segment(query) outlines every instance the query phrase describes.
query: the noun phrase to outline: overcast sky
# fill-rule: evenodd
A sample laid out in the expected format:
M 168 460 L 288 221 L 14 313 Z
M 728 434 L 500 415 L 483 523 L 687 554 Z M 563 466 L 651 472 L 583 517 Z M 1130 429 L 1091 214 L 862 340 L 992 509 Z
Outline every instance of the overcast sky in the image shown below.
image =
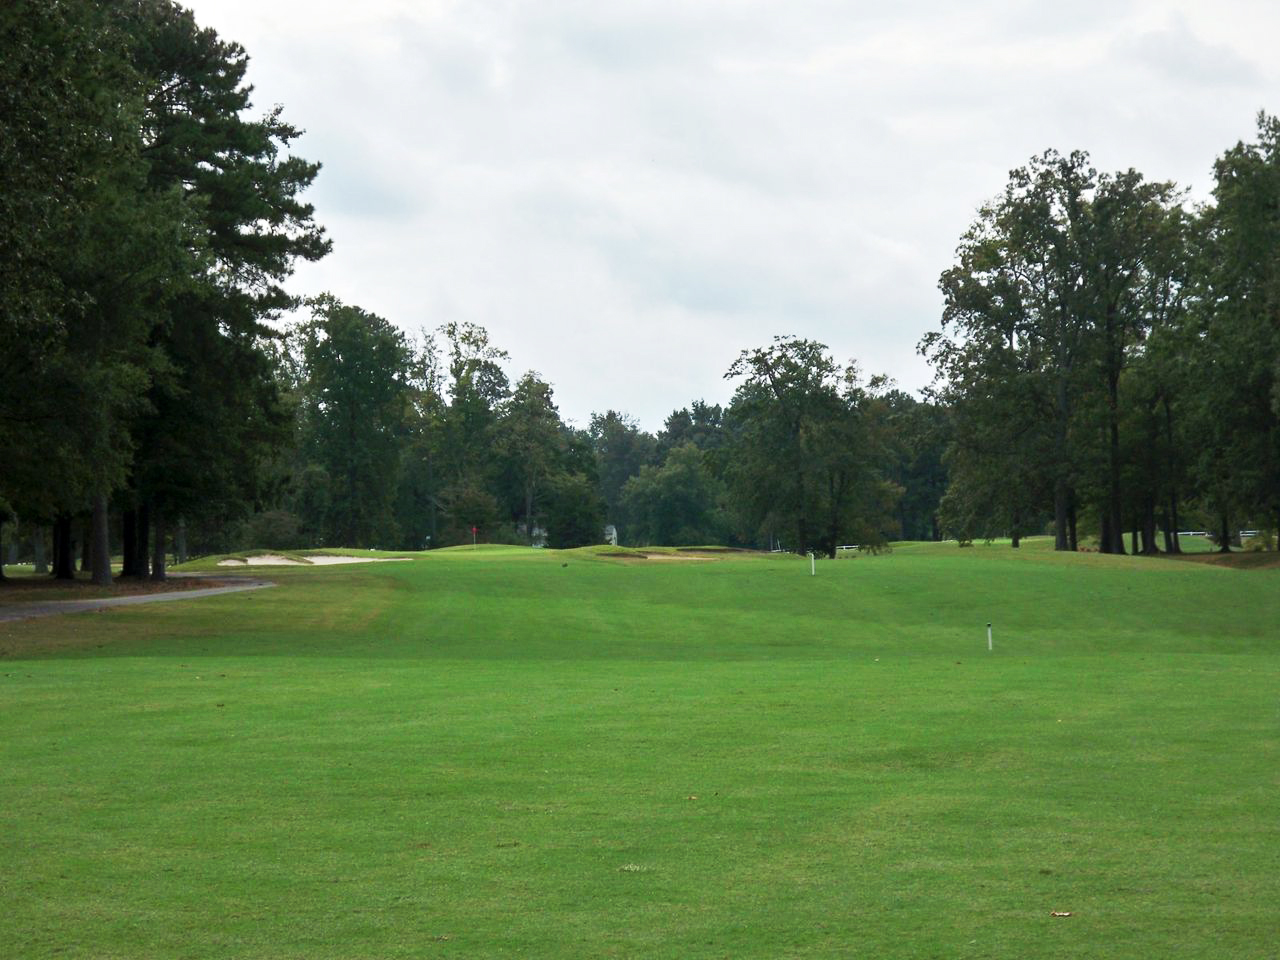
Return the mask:
M 940 319 L 936 282 L 980 204 L 1000 192 L 1010 170 L 1046 148 L 1089 150 L 1099 170 L 1135 167 L 1151 179 L 1173 179 L 1206 197 L 1215 155 L 1253 133 L 1257 110 L 1280 111 L 1275 37 L 1280 36 L 1280 7 L 1269 0 L 878 2 L 815 0 L 506 0 L 192 0 L 198 21 L 248 48 L 256 107 L 284 104 L 286 118 L 308 131 L 297 152 L 325 165 L 309 196 L 335 244 L 328 259 L 300 269 L 291 287 L 304 295 L 328 290 L 413 332 L 453 320 L 480 323 L 511 356 L 510 374 L 534 368 L 553 384 L 563 417 L 584 426 L 593 410 L 622 409 L 656 430 L 671 410 L 699 398 L 724 403 L 733 391 L 722 375 L 740 349 L 765 344 L 775 333 L 809 337 L 914 391 L 931 379 L 914 346 Z

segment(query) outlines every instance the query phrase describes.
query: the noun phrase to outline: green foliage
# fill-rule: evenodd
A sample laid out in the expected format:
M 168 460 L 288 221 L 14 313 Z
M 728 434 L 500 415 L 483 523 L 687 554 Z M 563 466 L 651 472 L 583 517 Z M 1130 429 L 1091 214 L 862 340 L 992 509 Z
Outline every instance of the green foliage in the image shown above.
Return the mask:
M 1254 536 L 1247 538 L 1242 545 L 1246 551 L 1257 552 L 1269 552 L 1277 549 L 1277 536 L 1274 530 L 1261 530 Z
M 566 474 L 557 475 L 549 486 L 546 508 L 547 546 L 558 549 L 602 543 L 604 522 L 604 503 L 591 479 L 581 474 Z
M 664 428 L 657 437 L 657 456 L 663 460 L 673 448 L 686 444 L 692 444 L 704 452 L 717 451 L 724 447 L 729 438 L 726 429 L 726 412 L 718 405 L 708 404 L 700 400 L 675 411 L 665 421 Z
M 1280 355 L 1280 180 L 1280 118 L 1260 114 L 1256 142 L 1237 144 L 1216 162 L 1215 204 L 1205 211 L 1206 239 L 1200 264 L 1202 284 L 1192 317 L 1194 335 L 1191 342 L 1197 397 L 1190 412 L 1197 453 L 1191 469 L 1213 511 L 1223 517 L 1253 518 L 1260 527 L 1280 524 L 1280 414 L 1275 405 L 1277 360 Z
M 531 541 L 538 509 L 551 477 L 559 472 L 564 459 L 565 445 L 558 411 L 553 401 L 551 386 L 531 371 L 524 374 L 501 406 L 491 434 L 499 483 L 505 489 L 512 517 L 521 521 Z
M 40 4 L 20 0 L 0 10 L 0 107 L 0 303 L 0 458 L 7 464 L 0 487 L 31 518 L 66 518 L 113 493 L 127 510 L 146 504 L 154 521 L 158 557 L 165 553 L 165 512 L 184 513 L 205 527 L 231 522 L 264 494 L 264 469 L 286 438 L 288 421 L 277 394 L 266 322 L 294 303 L 281 286 L 297 257 L 318 259 L 329 247 L 300 196 L 319 167 L 289 153 L 299 132 L 283 121 L 278 106 L 260 120 L 250 120 L 245 51 L 197 24 L 190 12 L 165 0 L 104 4 L 67 0 Z
M 84 294 L 64 285 L 59 262 L 73 242 L 79 222 L 92 202 L 98 173 L 112 166 L 118 149 L 111 134 L 120 130 L 123 103 L 136 107 L 137 82 L 128 69 L 124 37 L 105 29 L 96 4 L 86 0 L 11 0 L 0 8 L 0 166 L 0 292 L 3 314 L 0 387 L 17 387 L 3 396 L 7 405 L 21 398 L 22 388 L 12 382 L 59 341 L 65 316 L 84 305 Z
M 443 419 L 440 447 L 444 472 L 452 484 L 485 473 L 488 467 L 486 453 L 491 431 L 498 414 L 498 406 L 509 393 L 509 380 L 500 365 L 509 355 L 490 343 L 487 331 L 478 325 L 449 323 L 439 329 L 445 340 L 445 355 L 447 359 L 449 400 L 447 414 Z
M 724 542 L 726 538 L 723 520 L 719 513 L 719 503 L 724 495 L 723 487 L 712 474 L 702 451 L 691 441 L 670 449 L 661 467 L 642 466 L 638 474 L 629 479 L 623 489 L 622 500 L 632 526 L 622 532 L 626 543 L 639 545 L 698 545 Z
M 132 39 L 132 59 L 146 82 L 143 150 L 152 189 L 181 191 L 197 210 L 206 259 L 186 290 L 170 304 L 168 320 L 155 337 L 167 364 L 167 375 L 154 379 L 149 399 L 154 412 L 140 426 L 135 485 L 139 498 L 194 515 L 259 501 L 265 484 L 264 467 L 274 449 L 287 441 L 288 422 L 276 382 L 271 344 L 276 333 L 263 323 L 296 303 L 282 286 L 297 259 L 318 260 L 330 247 L 301 193 L 312 183 L 320 167 L 290 153 L 301 132 L 284 121 L 278 105 L 259 118 L 249 117 L 251 88 L 245 81 L 249 60 L 243 48 L 198 25 L 190 11 L 166 2 L 142 2 L 118 6 L 116 16 Z
M 594 414 L 590 420 L 589 433 L 596 462 L 599 492 L 606 505 L 606 516 L 610 522 L 621 528 L 629 527 L 632 518 L 624 506 L 624 489 L 630 479 L 639 474 L 642 468 L 653 464 L 657 455 L 657 443 L 651 435 L 641 430 L 636 422 L 624 414 L 609 409 L 605 414 Z
M 882 472 L 887 459 L 886 407 L 878 395 L 886 384 L 876 379 L 868 389 L 861 384 L 855 365 L 840 367 L 827 355 L 825 346 L 812 341 L 778 337 L 771 346 L 743 352 L 725 376 L 729 378 L 746 377 L 736 392 L 730 411 L 738 429 L 725 473 L 742 516 L 758 535 L 782 537 L 787 547 L 802 553 L 815 549 L 834 557 L 838 546 L 851 541 L 871 546 L 883 543 L 892 527 L 892 512 L 900 492 Z
M 926 335 L 920 349 L 937 368 L 941 398 L 953 408 L 953 436 L 948 456 L 953 483 L 944 502 L 948 522 L 961 538 L 999 530 L 1017 537 L 1037 528 L 1043 511 L 1052 508 L 1058 550 L 1073 547 L 1076 510 L 1095 503 L 1103 520 L 1103 550 L 1124 553 L 1126 459 L 1121 439 L 1121 383 L 1150 331 L 1177 321 L 1186 280 L 1187 218 L 1172 184 L 1146 182 L 1136 171 L 1098 175 L 1082 152 L 1064 157 L 1050 151 L 1012 173 L 1003 195 L 984 209 L 960 243 L 957 262 L 939 281 L 946 301 L 942 332 Z
M 888 418 L 890 467 L 887 476 L 903 491 L 896 508 L 899 527 L 894 540 L 939 540 L 941 536 L 938 514 L 940 500 L 947 489 L 949 471 L 943 460 L 952 429 L 948 410 L 942 405 L 928 401 L 922 402 L 899 390 L 890 390 L 883 398 Z
M 400 431 L 404 421 L 412 356 L 404 335 L 382 318 L 327 295 L 312 300 L 312 317 L 297 330 L 306 378 L 301 390 L 302 444 L 310 462 L 322 468 L 327 478 L 324 516 L 304 515 L 304 523 L 324 530 L 324 542 L 337 545 L 363 547 L 395 543 L 399 536 L 393 508 L 400 460 Z
M 5 6 L 0 22 L 6 53 L 0 72 L 0 86 L 9 108 L 0 112 L 0 250 L 0 297 L 4 304 L 0 336 L 0 453 L 7 466 L 0 487 L 28 516 L 45 517 L 81 508 L 91 495 L 123 485 L 133 454 L 132 422 L 143 409 L 142 392 L 164 361 L 148 343 L 161 319 L 163 305 L 193 266 L 189 203 L 176 193 L 149 191 L 142 143 L 136 135 L 146 84 L 130 63 L 129 38 L 105 23 L 97 6 L 83 3 L 36 4 L 21 2 Z
M 582 429 L 562 422 L 550 383 L 533 371 L 510 383 L 506 355 L 477 324 L 450 322 L 412 344 L 387 321 L 325 296 L 287 344 L 276 321 L 298 303 L 284 288 L 296 261 L 322 258 L 330 245 L 303 196 L 320 167 L 294 153 L 300 133 L 277 107 L 254 113 L 246 53 L 169 0 L 13 2 L 0 12 L 0 498 L 27 521 L 57 521 L 63 543 L 72 517 L 111 495 L 126 514 L 125 562 L 138 574 L 149 515 L 160 557 L 174 519 L 205 544 L 233 540 L 245 515 L 273 542 L 416 547 L 466 542 L 474 525 L 489 539 L 532 541 L 543 526 L 557 543 L 594 543 L 605 519 L 644 543 L 772 543 L 829 553 L 850 540 L 873 547 L 890 538 L 1020 538 L 1051 525 L 1061 550 L 1096 532 L 1103 550 L 1123 553 L 1128 530 L 1148 554 L 1194 510 L 1227 549 L 1238 528 L 1280 526 L 1280 120 L 1262 113 L 1255 142 L 1238 144 L 1218 159 L 1213 205 L 1191 212 L 1176 189 L 1130 170 L 1099 175 L 1086 154 L 1045 152 L 1017 170 L 960 241 L 956 264 L 943 274 L 944 326 L 920 345 L 939 373 L 936 389 L 924 403 L 836 363 L 821 343 L 791 337 L 742 353 L 728 373 L 740 381 L 730 407 L 698 401 L 675 410 L 655 436 L 611 409 Z
M 267 510 L 253 515 L 246 522 L 240 536 L 243 547 L 247 549 L 262 548 L 276 550 L 297 550 L 309 546 L 311 541 L 302 534 L 302 521 L 297 515 L 283 510 Z
M 444 510 L 449 522 L 443 533 L 441 545 L 472 543 L 473 535 L 481 542 L 491 542 L 491 532 L 500 525 L 501 510 L 498 501 L 488 490 L 473 480 L 463 480 L 452 485 L 443 491 Z

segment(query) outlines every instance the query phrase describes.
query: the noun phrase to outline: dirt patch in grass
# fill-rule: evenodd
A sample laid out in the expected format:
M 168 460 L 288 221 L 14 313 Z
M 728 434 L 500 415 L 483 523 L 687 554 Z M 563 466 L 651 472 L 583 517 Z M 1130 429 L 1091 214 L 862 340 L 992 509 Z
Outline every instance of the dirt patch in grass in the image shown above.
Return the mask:
M 703 556 L 687 553 L 682 553 L 678 554 L 672 553 L 645 553 L 641 555 L 648 560 L 683 562 L 702 562 L 715 560 L 719 558 L 712 556 Z
M 713 546 L 684 546 L 675 548 L 678 552 L 685 553 L 713 555 L 722 554 L 753 554 L 763 552 L 749 548 L 711 545 Z
M 1163 557 L 1187 562 L 1221 566 L 1243 570 L 1275 569 L 1280 568 L 1280 551 L 1248 551 L 1225 554 L 1218 553 L 1162 554 Z
M 712 556 L 701 556 L 686 554 L 634 551 L 620 552 L 602 552 L 595 555 L 624 563 L 633 562 L 652 561 L 673 562 L 704 562 L 719 559 Z
M 674 548 L 674 552 L 634 549 L 629 548 L 625 549 L 597 551 L 594 556 L 627 562 L 635 562 L 652 560 L 670 562 L 695 562 L 720 559 L 717 556 L 699 548 L 696 552 L 686 548 Z
M 160 582 L 136 578 L 116 578 L 111 587 L 101 587 L 94 584 L 86 576 L 72 581 L 59 580 L 41 575 L 29 577 L 10 578 L 0 582 L 0 606 L 14 604 L 96 599 L 172 592 L 232 585 L 241 582 L 236 579 L 223 579 L 212 577 L 175 576 Z

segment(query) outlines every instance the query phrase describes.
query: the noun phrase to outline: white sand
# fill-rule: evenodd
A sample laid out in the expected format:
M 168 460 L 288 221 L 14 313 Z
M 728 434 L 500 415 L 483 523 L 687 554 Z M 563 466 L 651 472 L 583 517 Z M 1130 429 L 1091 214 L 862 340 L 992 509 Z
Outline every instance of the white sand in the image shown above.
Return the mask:
M 390 558 L 378 557 L 361 557 L 334 555 L 315 555 L 306 557 L 312 565 L 323 565 L 353 563 L 409 561 L 410 557 L 394 557 Z
M 218 562 L 218 566 L 272 566 L 295 565 L 325 565 L 376 562 L 385 562 L 406 561 L 410 559 L 406 557 L 384 558 L 331 555 L 317 555 L 306 557 L 306 563 L 276 554 L 251 555 L 247 560 L 233 559 L 225 559 Z
M 702 556 L 693 556 L 685 554 L 645 553 L 640 555 L 649 560 L 670 561 L 711 561 L 718 558 Z

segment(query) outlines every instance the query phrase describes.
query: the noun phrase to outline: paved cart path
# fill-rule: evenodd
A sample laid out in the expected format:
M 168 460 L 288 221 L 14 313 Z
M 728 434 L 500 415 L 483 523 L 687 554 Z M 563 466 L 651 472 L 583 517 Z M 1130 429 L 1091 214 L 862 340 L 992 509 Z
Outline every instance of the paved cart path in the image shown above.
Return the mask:
M 0 607 L 0 622 L 5 622 L 70 613 L 89 611 L 116 606 L 175 601 L 273 587 L 276 583 L 260 580 L 248 580 L 243 583 L 225 586 L 107 598 L 74 600 L 32 602 Z

